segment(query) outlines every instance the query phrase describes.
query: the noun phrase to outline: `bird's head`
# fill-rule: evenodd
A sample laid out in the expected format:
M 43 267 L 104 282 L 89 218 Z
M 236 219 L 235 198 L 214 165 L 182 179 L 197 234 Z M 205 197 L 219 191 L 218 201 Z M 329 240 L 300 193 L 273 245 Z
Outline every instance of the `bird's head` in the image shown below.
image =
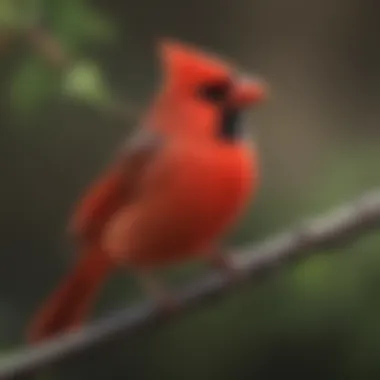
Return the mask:
M 221 125 L 221 134 L 234 135 L 236 129 L 232 120 L 237 119 L 231 116 L 240 114 L 242 110 L 259 103 L 265 99 L 267 91 L 264 83 L 260 80 L 240 75 L 233 65 L 209 53 L 204 52 L 192 46 L 168 39 L 163 39 L 159 41 L 159 54 L 164 72 L 164 86 L 168 92 L 173 94 L 178 109 L 185 107 L 189 114 L 197 115 L 199 128 L 207 133 L 211 130 L 205 126 L 217 125 L 215 118 L 227 118 L 221 122 L 225 124 L 228 118 L 228 125 Z

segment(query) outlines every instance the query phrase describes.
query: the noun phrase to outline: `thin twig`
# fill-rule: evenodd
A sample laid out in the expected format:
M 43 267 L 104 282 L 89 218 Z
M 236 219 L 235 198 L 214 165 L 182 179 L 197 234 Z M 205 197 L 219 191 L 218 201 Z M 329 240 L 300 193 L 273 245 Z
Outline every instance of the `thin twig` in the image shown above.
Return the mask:
M 49 64 L 57 68 L 62 70 L 66 70 L 70 68 L 74 63 L 71 57 L 67 53 L 58 39 L 57 39 L 45 29 L 40 26 L 32 26 L 26 30 L 26 37 L 31 46 L 37 54 L 41 55 Z
M 64 335 L 58 338 L 37 346 L 23 349 L 4 358 L 0 364 L 0 380 L 19 379 L 26 379 L 37 371 L 79 356 L 85 352 L 98 348 L 118 339 L 126 340 L 127 338 L 165 323 L 197 306 L 209 304 L 212 298 L 223 295 L 234 288 L 234 282 L 220 273 L 211 272 L 205 276 L 193 282 L 178 293 L 178 299 L 180 306 L 176 312 L 164 314 L 155 304 L 148 301 L 138 305 L 127 308 L 86 327 L 78 332 Z M 353 239 L 380 226 L 380 190 L 366 194 L 359 199 L 333 211 L 328 214 L 305 223 L 299 228 L 272 238 L 254 247 L 248 247 L 233 254 L 237 269 L 256 281 L 293 261 L 307 257 L 310 253 L 347 244 Z

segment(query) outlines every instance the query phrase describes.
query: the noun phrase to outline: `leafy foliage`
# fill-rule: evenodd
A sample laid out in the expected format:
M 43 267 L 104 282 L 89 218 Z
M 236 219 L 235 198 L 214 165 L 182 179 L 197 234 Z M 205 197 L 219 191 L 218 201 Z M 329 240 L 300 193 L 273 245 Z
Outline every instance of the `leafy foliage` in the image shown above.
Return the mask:
M 18 111 L 20 111 L 20 115 L 27 116 L 40 109 L 45 106 L 47 101 L 56 95 L 61 85 L 61 73 L 47 66 L 39 57 L 30 56 L 24 59 L 15 70 L 10 83 L 10 95 L 11 105 Z
M 56 67 L 50 67 L 45 58 L 25 44 L 25 51 L 21 59 L 16 65 L 9 84 L 9 95 L 12 107 L 20 115 L 24 117 L 37 116 L 39 111 L 51 101 L 63 96 L 75 98 L 75 100 L 96 106 L 107 106 L 111 100 L 111 92 L 106 83 L 102 70 L 96 62 L 88 58 L 79 58 L 77 63 L 74 58 L 81 57 L 84 51 L 96 47 L 100 44 L 109 43 L 115 40 L 116 32 L 114 24 L 107 19 L 105 15 L 98 11 L 86 0 L 67 0 L 63 1 L 39 0 L 1 0 L 0 5 L 0 27 L 14 30 L 14 33 L 28 33 L 28 28 L 36 25 L 39 21 L 47 20 L 47 33 L 51 33 L 58 42 L 58 48 L 63 50 L 74 62 L 72 66 L 68 68 L 58 63 Z
M 63 93 L 68 96 L 88 103 L 97 106 L 103 106 L 108 104 L 111 100 L 111 94 L 104 81 L 101 70 L 99 68 L 93 61 L 81 61 L 74 66 L 64 75 L 63 86 Z
M 99 11 L 86 0 L 69 0 L 61 1 L 57 0 L 53 1 L 45 0 L 44 5 L 44 13 L 45 17 L 48 21 L 48 25 L 53 33 L 62 43 L 64 47 L 74 54 L 78 54 L 86 46 L 113 42 L 116 36 L 115 25 L 106 18 L 106 16 Z
M 9 28 L 14 29 L 23 28 L 28 26 L 39 19 L 40 15 L 41 7 L 41 0 L 2 0 L 0 3 L 0 28 Z

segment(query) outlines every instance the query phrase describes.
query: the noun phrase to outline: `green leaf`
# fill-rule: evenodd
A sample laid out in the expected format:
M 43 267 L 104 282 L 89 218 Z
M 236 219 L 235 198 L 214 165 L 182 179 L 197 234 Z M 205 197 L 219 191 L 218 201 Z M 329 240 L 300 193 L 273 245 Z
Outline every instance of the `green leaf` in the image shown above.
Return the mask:
M 115 38 L 116 34 L 116 29 L 114 24 L 109 20 L 101 13 L 94 8 L 87 5 L 80 8 L 81 12 L 80 16 L 81 24 L 81 30 L 83 37 L 89 41 L 102 42 L 111 42 Z
M 104 14 L 96 10 L 89 2 L 82 0 L 67 0 L 59 2 L 53 2 L 47 3 L 45 8 L 46 16 L 51 24 L 50 26 L 56 36 L 63 42 L 66 47 L 72 51 L 78 51 L 85 45 L 96 43 L 102 43 L 112 41 L 116 34 L 115 28 L 112 22 L 107 19 Z
M 59 75 L 55 72 L 47 67 L 37 58 L 31 57 L 31 58 L 24 60 L 20 66 L 15 72 L 11 80 L 10 96 L 11 106 L 16 110 L 27 116 L 33 114 L 41 108 L 46 102 L 49 99 L 58 93 L 59 85 Z
M 37 22 L 41 19 L 43 11 L 43 7 L 42 0 L 22 0 L 24 1 L 20 1 L 21 5 L 19 9 L 21 26 L 29 26 L 36 23 Z
M 17 8 L 15 5 L 14 0 L 0 0 L 0 27 L 7 28 L 12 28 L 18 25 L 19 19 L 19 13 Z
M 101 71 L 95 63 L 91 61 L 85 61 L 78 63 L 65 75 L 63 83 L 63 93 L 67 96 L 83 101 L 87 103 L 99 106 L 105 106 L 110 104 L 112 96 L 104 79 Z
M 25 27 L 35 22 L 39 19 L 41 15 L 42 7 L 41 0 L 0 0 L 0 27 L 7 28 L 18 28 Z

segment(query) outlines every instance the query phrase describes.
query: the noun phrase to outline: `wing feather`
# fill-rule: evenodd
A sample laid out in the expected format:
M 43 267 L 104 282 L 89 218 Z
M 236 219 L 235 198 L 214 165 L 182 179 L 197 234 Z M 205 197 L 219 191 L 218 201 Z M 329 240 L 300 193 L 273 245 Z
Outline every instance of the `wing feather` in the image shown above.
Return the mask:
M 162 144 L 162 137 L 157 133 L 150 132 L 145 129 L 141 129 L 133 138 L 123 145 L 115 160 L 106 169 L 94 183 L 89 188 L 76 207 L 69 225 L 69 232 L 75 237 L 82 241 L 91 241 L 99 237 L 105 225 L 116 211 L 130 202 L 134 195 L 138 189 L 140 180 L 150 163 Z

